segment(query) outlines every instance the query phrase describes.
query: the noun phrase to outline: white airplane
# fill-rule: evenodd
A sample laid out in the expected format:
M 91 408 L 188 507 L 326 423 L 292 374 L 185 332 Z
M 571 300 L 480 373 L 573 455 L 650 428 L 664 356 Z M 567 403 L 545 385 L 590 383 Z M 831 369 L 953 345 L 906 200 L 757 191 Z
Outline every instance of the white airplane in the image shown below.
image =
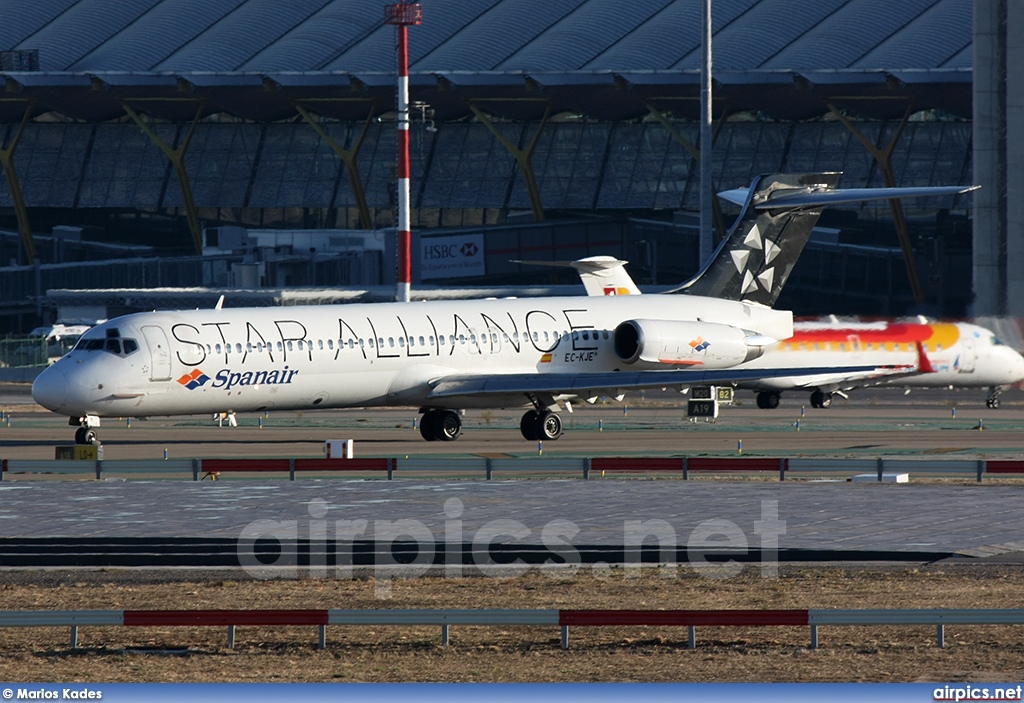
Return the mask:
M 912 375 L 907 374 L 882 376 L 873 372 L 839 373 L 766 378 L 735 383 L 736 387 L 755 390 L 759 409 L 778 408 L 782 391 L 809 390 L 811 407 L 830 408 L 835 395 L 845 396 L 851 390 L 870 385 L 887 385 L 909 388 L 988 388 L 987 407 L 999 408 L 1001 391 L 1024 381 L 1024 357 L 998 339 L 991 330 L 966 322 L 930 323 L 922 319 L 911 321 L 842 322 L 834 319 L 825 322 L 794 322 L 794 336 L 769 346 L 759 358 L 744 364 L 741 368 L 800 368 L 861 365 L 897 367 L 912 362 L 921 353 L 925 354 L 928 372 Z M 569 263 L 578 270 L 588 296 L 640 294 L 624 266 L 625 262 L 611 257 L 593 257 Z
M 738 387 L 756 390 L 758 408 L 771 409 L 778 407 L 782 391 L 809 390 L 811 407 L 826 408 L 832 404 L 833 397 L 866 385 L 895 385 L 908 388 L 989 388 L 988 408 L 999 408 L 999 394 L 1005 389 L 1024 380 L 1024 357 L 1003 343 L 988 329 L 969 323 L 929 323 L 924 321 L 830 322 L 796 322 L 793 336 L 770 346 L 761 357 L 747 364 L 743 368 L 815 367 L 860 364 L 892 365 L 906 363 L 916 358 L 918 345 L 924 350 L 932 372 L 892 379 L 876 378 L 864 379 L 856 375 L 830 374 L 783 377 L 736 383 Z
M 835 190 L 838 173 L 761 177 L 745 193 L 743 209 L 731 233 L 702 272 L 683 287 L 693 295 L 648 295 L 366 304 L 139 313 L 113 319 L 88 331 L 70 353 L 42 372 L 33 385 L 33 397 L 41 406 L 69 416 L 79 444 L 94 443 L 101 417 L 182 415 L 291 409 L 391 406 L 420 406 L 420 434 L 427 440 L 455 440 L 462 430 L 461 409 L 530 406 L 520 424 L 525 439 L 558 439 L 563 427 L 557 412 L 577 399 L 593 402 L 602 395 L 620 396 L 629 389 L 733 383 L 754 378 L 835 372 L 892 373 L 892 369 L 857 368 L 738 370 L 736 366 L 759 356 L 768 345 L 792 335 L 792 313 L 770 308 L 824 205 L 849 200 L 967 192 L 965 188 Z M 718 280 L 722 270 L 742 272 L 741 286 Z M 727 300 L 731 293 L 745 295 L 745 300 Z

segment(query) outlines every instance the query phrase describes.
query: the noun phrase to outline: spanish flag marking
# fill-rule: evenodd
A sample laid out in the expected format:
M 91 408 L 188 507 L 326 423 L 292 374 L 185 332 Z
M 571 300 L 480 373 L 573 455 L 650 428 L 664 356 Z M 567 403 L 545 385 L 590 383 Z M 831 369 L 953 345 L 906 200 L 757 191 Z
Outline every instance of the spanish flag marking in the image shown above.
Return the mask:
M 541 363 L 550 363 L 552 360 L 553 355 L 550 353 L 546 353 L 542 355 L 541 359 Z

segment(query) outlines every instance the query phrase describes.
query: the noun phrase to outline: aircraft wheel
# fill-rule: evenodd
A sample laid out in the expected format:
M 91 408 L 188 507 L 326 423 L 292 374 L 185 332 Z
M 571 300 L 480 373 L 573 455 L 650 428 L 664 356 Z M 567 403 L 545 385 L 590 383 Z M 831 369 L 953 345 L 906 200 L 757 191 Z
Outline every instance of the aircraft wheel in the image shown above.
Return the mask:
M 438 432 L 437 427 L 438 413 L 434 410 L 430 410 L 423 413 L 420 420 L 420 424 L 419 428 L 421 436 L 428 441 L 434 441 L 438 439 Z
M 539 414 L 534 410 L 530 410 L 523 415 L 521 420 L 520 427 L 521 432 L 524 438 L 531 441 L 539 439 L 537 432 L 539 423 Z
M 987 399 L 987 406 L 991 409 L 998 409 L 1000 406 L 1000 401 L 998 396 L 992 396 Z
M 819 391 L 813 391 L 810 396 L 810 403 L 813 408 L 818 408 L 823 407 L 822 403 L 823 403 L 824 394 Z
M 458 412 L 451 410 L 445 410 L 438 414 L 436 425 L 436 437 L 441 440 L 446 441 L 453 441 L 459 437 L 461 433 L 462 422 Z
M 823 393 L 819 405 L 820 408 L 828 408 L 831 406 L 833 399 L 833 395 L 830 393 Z
M 86 427 L 81 427 L 76 430 L 75 441 L 77 445 L 90 445 L 99 444 L 96 432 L 92 428 Z
M 560 417 L 557 413 L 547 411 L 540 414 L 537 419 L 536 431 L 537 439 L 544 439 L 553 441 L 558 439 L 562 433 L 562 425 Z
M 773 391 L 760 391 L 757 396 L 757 404 L 760 409 L 774 409 L 778 407 L 780 399 L 780 393 Z

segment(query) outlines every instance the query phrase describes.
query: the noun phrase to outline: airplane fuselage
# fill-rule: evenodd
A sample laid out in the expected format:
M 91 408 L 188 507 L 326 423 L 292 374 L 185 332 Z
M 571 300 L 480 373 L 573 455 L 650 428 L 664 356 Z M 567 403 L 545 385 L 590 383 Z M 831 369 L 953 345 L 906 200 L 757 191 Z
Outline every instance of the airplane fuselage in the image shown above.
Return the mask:
M 858 385 L 888 384 L 902 387 L 933 388 L 948 387 L 999 387 L 1024 381 L 1024 360 L 1019 353 L 997 340 L 990 330 L 968 323 L 944 323 L 880 322 L 844 325 L 840 324 L 796 323 L 793 337 L 769 347 L 761 357 L 745 365 L 756 368 L 786 367 L 790 368 L 817 367 L 847 364 L 869 364 L 888 366 L 914 363 L 919 342 L 933 370 L 931 373 L 904 376 L 890 380 L 881 378 L 869 384 L 858 382 L 848 383 L 838 376 L 774 378 L 739 384 L 740 387 L 782 391 L 797 388 L 817 388 L 824 391 L 838 390 Z
M 616 371 L 625 365 L 614 352 L 613 331 L 621 322 L 637 318 L 715 323 L 782 339 L 792 333 L 791 313 L 738 302 L 695 297 L 654 295 L 640 297 L 515 299 L 232 309 L 139 313 L 115 319 L 90 330 L 75 349 L 39 376 L 33 391 L 38 401 L 52 410 L 72 416 L 150 416 L 291 409 L 425 404 L 432 382 L 449 376 Z M 505 399 L 458 397 L 430 402 L 433 407 L 495 407 L 528 403 L 526 395 L 517 394 Z M 712 336 L 693 350 L 696 367 L 715 368 L 717 344 Z M 630 370 L 665 367 L 640 361 L 629 366 Z

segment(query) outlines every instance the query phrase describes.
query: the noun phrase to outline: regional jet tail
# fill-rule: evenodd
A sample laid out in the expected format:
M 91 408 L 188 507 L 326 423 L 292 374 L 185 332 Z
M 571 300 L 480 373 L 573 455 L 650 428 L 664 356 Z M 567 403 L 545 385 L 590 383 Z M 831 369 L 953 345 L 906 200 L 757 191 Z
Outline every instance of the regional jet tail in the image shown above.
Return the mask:
M 696 276 L 672 292 L 758 303 L 771 307 L 776 302 L 824 207 L 831 205 L 872 200 L 927 196 L 957 195 L 975 190 L 980 186 L 835 189 L 841 172 L 812 174 L 759 176 L 749 188 L 720 192 L 718 196 L 742 206 L 742 210 L 728 236 L 720 243 L 712 258 Z
M 817 173 L 797 175 L 780 174 L 759 176 L 749 188 L 718 192 L 720 198 L 742 206 L 741 212 L 729 233 L 697 275 L 669 293 L 682 293 L 758 303 L 771 307 L 776 302 L 824 207 L 829 205 L 884 199 L 957 195 L 976 190 L 978 186 L 835 189 L 840 173 Z M 638 295 L 640 291 L 623 266 L 628 262 L 609 256 L 595 256 L 569 262 L 517 261 L 524 264 L 576 268 L 588 295 Z

